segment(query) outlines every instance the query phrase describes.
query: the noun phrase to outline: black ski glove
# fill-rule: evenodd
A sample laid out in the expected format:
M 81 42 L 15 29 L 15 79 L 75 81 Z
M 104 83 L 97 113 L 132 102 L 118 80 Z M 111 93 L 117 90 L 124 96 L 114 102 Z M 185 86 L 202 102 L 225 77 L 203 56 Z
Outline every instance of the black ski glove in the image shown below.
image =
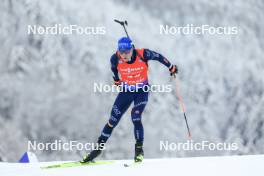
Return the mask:
M 121 84 L 121 83 L 120 79 L 118 79 L 112 78 L 114 79 L 114 83 L 116 86 L 120 86 Z
M 171 65 L 169 69 L 170 73 L 171 77 L 172 76 L 178 73 L 178 67 L 175 65 Z

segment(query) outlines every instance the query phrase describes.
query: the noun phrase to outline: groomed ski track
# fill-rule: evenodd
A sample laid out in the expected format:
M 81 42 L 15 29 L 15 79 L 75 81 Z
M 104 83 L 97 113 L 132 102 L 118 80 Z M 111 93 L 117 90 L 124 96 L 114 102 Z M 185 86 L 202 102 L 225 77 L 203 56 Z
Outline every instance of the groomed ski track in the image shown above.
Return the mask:
M 160 176 L 264 176 L 264 155 L 248 155 L 246 156 L 232 156 L 210 157 L 177 158 L 169 159 L 145 159 L 143 163 L 129 167 L 124 167 L 124 163 L 131 163 L 131 160 L 116 160 L 115 164 L 95 165 L 88 166 L 90 165 L 76 167 L 64 168 L 40 169 L 41 167 L 58 163 L 64 163 L 67 161 L 59 162 L 50 162 L 28 163 L 10 163 L 0 162 L 0 176 L 151 176 L 155 175 Z

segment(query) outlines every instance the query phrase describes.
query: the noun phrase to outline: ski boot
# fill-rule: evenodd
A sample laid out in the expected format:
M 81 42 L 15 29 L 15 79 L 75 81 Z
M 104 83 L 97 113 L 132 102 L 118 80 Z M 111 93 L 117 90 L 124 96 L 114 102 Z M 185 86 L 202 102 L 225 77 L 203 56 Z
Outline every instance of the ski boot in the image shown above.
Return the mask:
M 135 155 L 134 160 L 137 164 L 137 162 L 142 162 L 144 158 L 143 143 L 141 142 L 136 142 L 135 147 Z
M 98 146 L 96 149 L 92 150 L 89 154 L 84 157 L 82 161 L 79 162 L 82 163 L 94 162 L 93 160 L 101 154 L 103 149 L 104 149 L 105 142 L 102 140 L 98 140 L 97 144 Z

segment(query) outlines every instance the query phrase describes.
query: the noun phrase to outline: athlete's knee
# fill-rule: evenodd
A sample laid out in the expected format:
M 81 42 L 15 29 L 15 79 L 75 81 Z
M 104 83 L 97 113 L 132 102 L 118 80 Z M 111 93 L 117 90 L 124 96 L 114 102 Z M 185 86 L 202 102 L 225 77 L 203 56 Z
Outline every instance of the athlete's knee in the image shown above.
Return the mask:
M 135 126 L 142 125 L 141 118 L 141 113 L 137 113 L 137 111 L 131 113 L 132 121 Z
M 106 124 L 111 128 L 115 127 L 113 126 L 115 125 L 113 125 L 109 122 Z
M 132 109 L 131 114 L 132 118 L 135 117 L 135 118 L 140 117 L 141 117 L 142 111 L 141 111 L 138 109 Z
M 107 124 L 108 124 L 109 127 L 113 128 L 118 124 L 119 120 L 120 119 L 112 115 L 111 116 Z

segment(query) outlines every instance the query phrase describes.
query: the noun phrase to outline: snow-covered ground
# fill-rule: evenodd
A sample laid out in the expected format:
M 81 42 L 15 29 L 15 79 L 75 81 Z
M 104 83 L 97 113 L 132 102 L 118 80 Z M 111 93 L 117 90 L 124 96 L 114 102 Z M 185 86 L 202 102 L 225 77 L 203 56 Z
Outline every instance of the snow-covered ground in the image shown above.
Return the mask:
M 168 159 L 145 159 L 142 164 L 129 167 L 124 167 L 124 163 L 132 162 L 127 160 L 118 160 L 113 164 L 85 166 L 66 168 L 41 169 L 39 167 L 53 164 L 58 162 L 45 162 L 24 164 L 16 163 L 0 163 L 0 175 L 3 176 L 134 176 L 138 175 L 143 176 L 155 175 L 192 176 L 196 175 L 207 176 L 263 176 L 264 172 L 263 169 L 264 155 L 250 155 L 246 156 L 233 156 L 211 157 L 178 158 Z

